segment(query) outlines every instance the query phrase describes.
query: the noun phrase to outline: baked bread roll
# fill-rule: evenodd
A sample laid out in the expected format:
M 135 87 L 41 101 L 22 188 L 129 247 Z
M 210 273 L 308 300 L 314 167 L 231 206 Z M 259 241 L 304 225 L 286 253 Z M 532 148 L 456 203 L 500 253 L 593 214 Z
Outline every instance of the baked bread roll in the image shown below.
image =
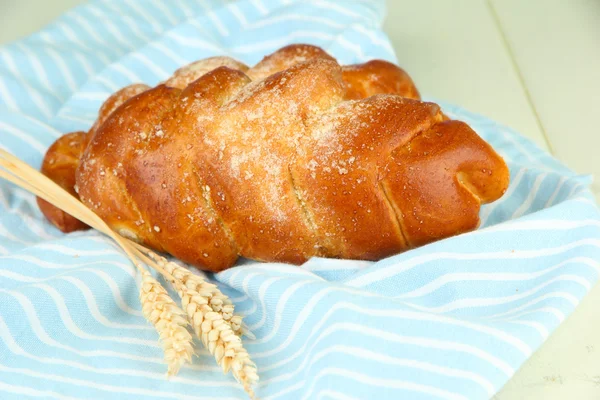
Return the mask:
M 419 94 L 407 73 L 384 60 L 343 67 L 324 51 L 314 46 L 292 45 L 275 52 L 251 68 L 227 57 L 211 58 L 180 69 L 170 79 L 152 89 L 141 85 L 125 88 L 110 97 L 100 111 L 99 120 L 88 134 L 75 133 L 81 146 L 68 147 L 69 167 L 53 168 L 70 136 L 63 136 L 47 152 L 42 169 L 46 175 L 74 193 L 116 231 L 130 238 L 206 270 L 219 271 L 232 266 L 239 256 L 260 260 L 299 264 L 314 256 L 375 260 L 446 237 L 475 229 L 478 225 L 480 204 L 497 200 L 508 187 L 508 169 L 502 158 L 464 122 L 445 119 L 437 104 L 419 101 Z M 82 228 L 55 214 L 43 207 L 44 214 L 57 226 L 66 231 Z

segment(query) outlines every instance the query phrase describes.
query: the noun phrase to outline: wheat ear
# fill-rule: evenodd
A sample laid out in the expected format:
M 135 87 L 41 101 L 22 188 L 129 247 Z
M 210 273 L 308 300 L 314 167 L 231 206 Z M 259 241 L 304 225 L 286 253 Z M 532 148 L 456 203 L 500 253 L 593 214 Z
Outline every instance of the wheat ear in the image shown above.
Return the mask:
M 142 271 L 142 281 L 140 293 L 140 300 L 144 317 L 154 325 L 159 333 L 163 348 L 169 376 L 176 375 L 182 365 L 186 362 L 191 363 L 193 353 L 192 337 L 187 329 L 189 324 L 182 309 L 178 307 L 162 285 L 147 271 Z
M 173 278 L 169 280 L 181 298 L 182 307 L 186 313 L 193 329 L 204 345 L 215 358 L 218 365 L 222 367 L 224 373 L 231 371 L 236 380 L 244 387 L 250 398 L 254 398 L 253 386 L 258 380 L 256 366 L 243 346 L 240 336 L 233 329 L 241 329 L 240 325 L 234 326 L 230 320 L 226 320 L 222 311 L 226 308 L 227 313 L 231 315 L 234 307 L 228 308 L 224 307 L 221 301 L 213 301 L 213 294 L 217 295 L 216 299 L 220 300 L 224 296 L 214 284 L 207 282 L 200 276 L 196 275 L 172 262 L 168 262 L 164 257 L 159 256 L 155 253 L 146 249 L 145 254 L 152 259 L 148 263 L 155 263 L 155 268 L 167 272 Z M 215 306 L 219 307 L 220 311 L 215 311 Z
M 135 244 L 138 249 L 143 252 L 169 273 L 176 280 L 178 280 L 191 289 L 195 290 L 201 296 L 207 298 L 208 304 L 214 312 L 220 313 L 225 321 L 229 323 L 234 333 L 239 336 L 243 335 L 255 340 L 254 336 L 243 324 L 242 319 L 239 315 L 234 315 L 234 306 L 229 297 L 223 294 L 216 285 L 206 281 L 203 277 L 195 274 L 183 267 L 173 262 L 169 262 L 166 258 L 160 256 L 141 245 Z M 175 283 L 172 279 L 170 283 Z
M 175 280 L 175 286 L 182 300 L 182 304 L 191 322 L 196 335 L 200 337 L 202 342 L 226 373 L 230 368 L 233 375 L 242 385 L 251 398 L 255 397 L 252 388 L 258 379 L 255 365 L 244 348 L 240 337 L 233 332 L 231 325 L 224 320 L 222 315 L 212 310 L 205 297 L 201 296 L 194 288 L 192 283 L 188 281 L 189 285 L 185 285 L 180 280 Z

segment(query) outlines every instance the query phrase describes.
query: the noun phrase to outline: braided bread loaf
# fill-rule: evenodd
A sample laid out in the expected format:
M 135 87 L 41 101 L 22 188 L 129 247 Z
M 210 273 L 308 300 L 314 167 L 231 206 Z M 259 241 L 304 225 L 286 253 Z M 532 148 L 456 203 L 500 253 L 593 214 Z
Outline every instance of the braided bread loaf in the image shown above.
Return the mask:
M 227 57 L 211 58 L 184 67 L 159 86 L 132 85 L 116 93 L 105 102 L 91 131 L 64 135 L 48 151 L 41 171 L 80 197 L 82 201 L 121 234 L 204 269 L 218 271 L 232 266 L 239 256 L 258 260 L 300 263 L 314 256 L 373 260 L 478 227 L 480 204 L 498 199 L 508 187 L 508 171 L 504 162 L 466 123 L 446 119 L 436 104 L 423 102 L 408 75 L 398 67 L 383 61 L 343 67 L 317 46 L 293 45 L 279 50 L 251 68 Z M 79 222 L 42 201 L 40 205 L 46 216 L 64 231 L 84 228 Z

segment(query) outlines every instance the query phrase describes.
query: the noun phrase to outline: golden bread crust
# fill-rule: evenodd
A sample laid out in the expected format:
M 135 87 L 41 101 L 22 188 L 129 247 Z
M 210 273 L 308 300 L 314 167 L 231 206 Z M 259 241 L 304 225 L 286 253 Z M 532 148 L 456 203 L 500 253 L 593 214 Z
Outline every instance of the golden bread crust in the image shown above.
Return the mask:
M 52 180 L 72 195 L 77 196 L 75 188 L 75 173 L 87 141 L 85 132 L 78 131 L 64 135 L 57 139 L 48 149 L 43 160 L 41 168 L 41 172 Z M 40 209 L 47 219 L 60 230 L 66 233 L 78 230 L 88 229 L 87 225 L 81 222 L 67 213 L 38 197 L 37 202 Z
M 69 171 L 79 190 L 80 199 L 119 233 L 206 270 L 219 271 L 233 265 L 239 256 L 266 261 L 278 261 L 299 264 L 314 256 L 376 260 L 422 244 L 477 228 L 480 204 L 500 198 L 508 184 L 508 170 L 502 159 L 464 122 L 447 120 L 436 104 L 421 101 L 410 77 L 399 68 L 382 60 L 342 67 L 322 49 L 305 45 L 291 45 L 267 57 L 251 68 L 228 58 L 214 58 L 177 71 L 173 77 L 153 89 L 141 86 L 117 93 L 103 105 L 103 122 L 95 124 L 93 136 L 82 153 L 70 157 L 78 162 Z
M 343 66 L 343 78 L 346 84 L 346 99 L 363 99 L 378 94 L 393 94 L 408 98 L 420 100 L 420 95 L 410 76 L 401 68 L 393 64 L 383 60 L 372 60 L 362 64 Z

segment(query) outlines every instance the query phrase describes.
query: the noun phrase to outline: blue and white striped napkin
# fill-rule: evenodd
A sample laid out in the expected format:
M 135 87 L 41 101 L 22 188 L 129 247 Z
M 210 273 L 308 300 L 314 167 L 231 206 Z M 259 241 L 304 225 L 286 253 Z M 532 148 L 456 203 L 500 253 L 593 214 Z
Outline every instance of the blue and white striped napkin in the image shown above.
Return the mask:
M 299 267 L 248 262 L 213 277 L 233 299 L 257 339 L 246 343 L 262 377 L 257 393 L 261 399 L 489 399 L 567 316 L 597 280 L 600 266 L 600 213 L 588 189 L 589 178 L 577 176 L 546 153 L 506 127 L 453 106 L 442 105 L 449 115 L 466 121 L 505 157 L 511 168 L 512 184 L 503 199 L 482 209 L 483 229 L 445 240 L 376 263 L 314 259 Z M 126 84 L 140 81 L 155 85 L 182 64 L 213 55 L 229 55 L 251 64 L 288 42 L 319 44 L 345 64 L 379 58 L 396 61 L 391 45 L 380 29 L 385 9 L 382 1 L 334 0 L 144 1 L 96 0 L 70 11 L 38 33 L 0 49 L 0 145 L 38 168 L 46 148 L 62 133 L 89 128 L 103 99 Z M 155 330 L 141 316 L 135 272 L 125 256 L 110 241 L 94 231 L 63 235 L 44 220 L 30 194 L 0 181 L 0 399 L 48 398 L 241 399 L 245 394 L 230 376 L 224 376 L 205 351 L 176 377 L 167 381 Z

